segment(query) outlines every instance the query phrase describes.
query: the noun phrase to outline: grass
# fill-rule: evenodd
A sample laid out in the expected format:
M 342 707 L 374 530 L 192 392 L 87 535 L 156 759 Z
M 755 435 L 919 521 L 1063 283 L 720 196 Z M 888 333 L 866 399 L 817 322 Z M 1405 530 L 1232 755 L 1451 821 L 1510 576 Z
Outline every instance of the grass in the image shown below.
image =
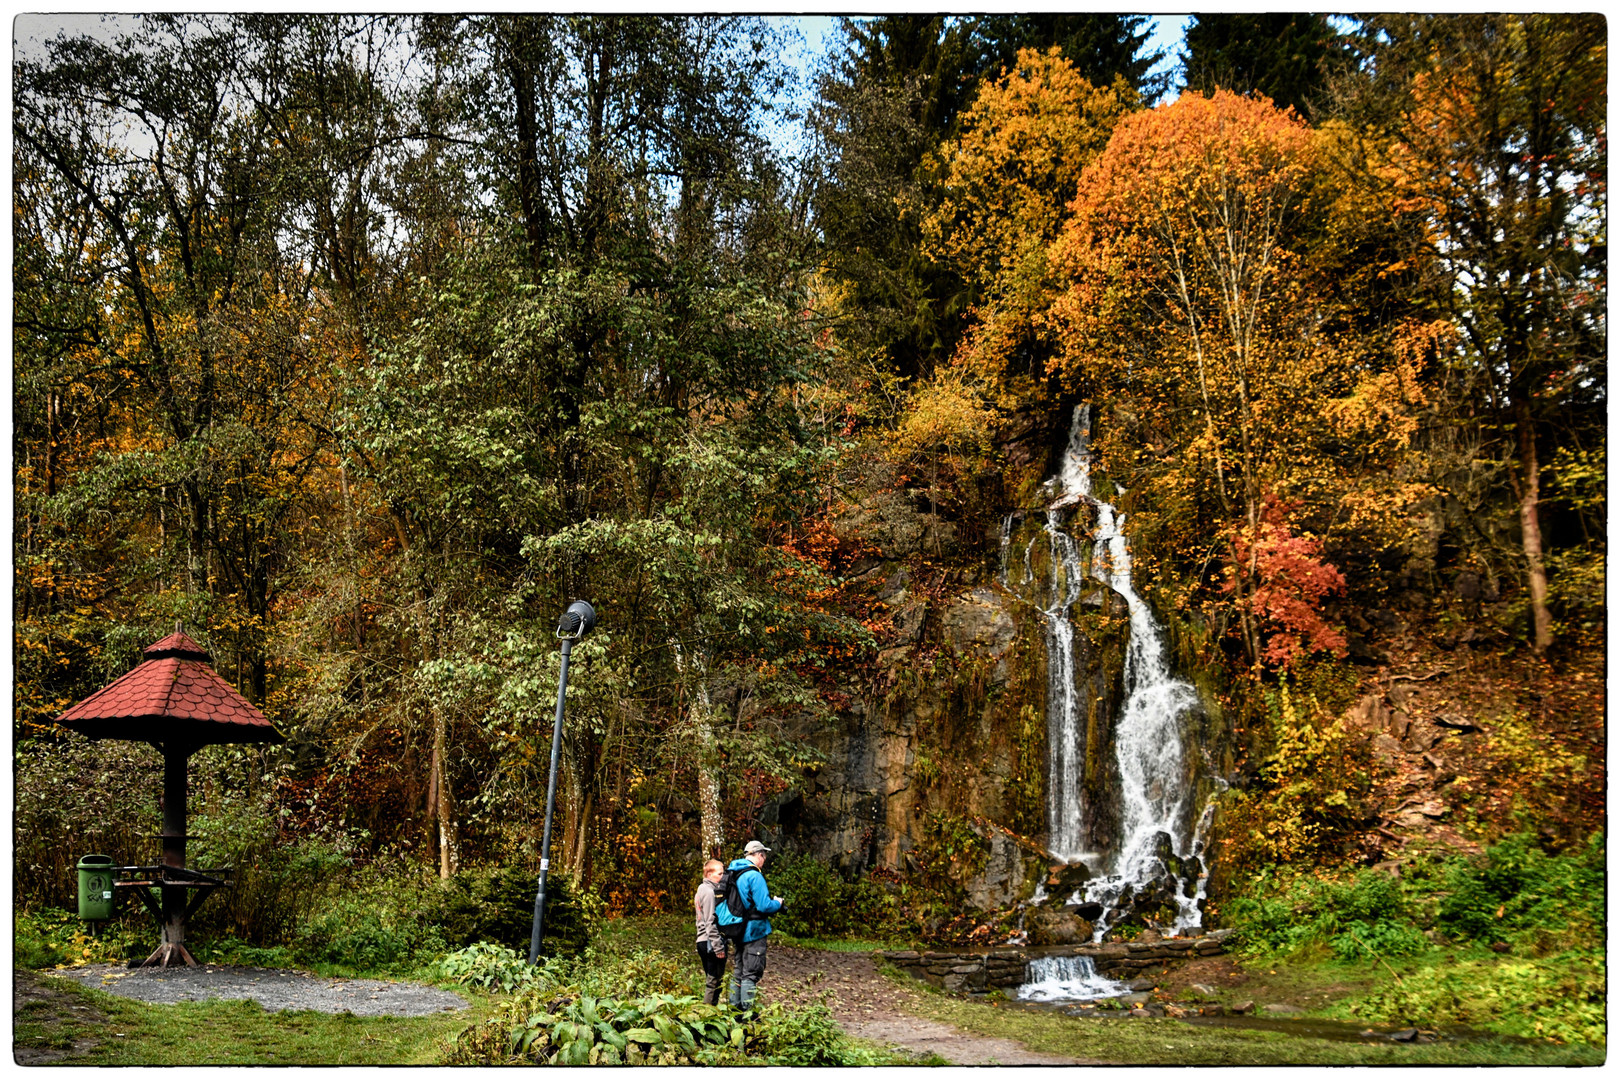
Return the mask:
M 388 1065 L 441 1063 L 450 1041 L 462 1028 L 493 1015 L 503 997 L 462 990 L 470 1009 L 420 1018 L 367 1018 L 311 1012 L 267 1012 L 254 1002 L 219 1001 L 153 1006 L 21 969 L 13 1038 L 18 1053 L 50 1054 L 36 1063 L 56 1065 Z M 884 973 L 898 985 L 925 990 L 916 1014 L 980 1036 L 1013 1039 L 1033 1051 L 1120 1064 L 1226 1065 L 1277 1064 L 1398 1065 L 1595 1065 L 1606 1060 L 1604 1046 L 1566 1046 L 1500 1038 L 1411 1045 L 1333 1041 L 1295 1033 L 1188 1024 L 1168 1019 L 1083 1019 L 992 1000 L 963 999 L 930 990 L 890 967 Z M 1220 1001 L 1289 1002 L 1319 1016 L 1344 1015 L 1343 1008 L 1387 981 L 1387 973 L 1371 962 L 1347 963 L 1304 957 L 1265 959 L 1244 959 L 1244 980 L 1217 993 Z M 654 949 L 695 970 L 690 919 L 683 914 L 613 920 L 601 927 L 594 947 L 603 952 L 626 957 L 639 949 Z M 776 937 L 777 943 L 844 952 L 882 949 L 886 943 Z M 864 1043 L 900 1064 L 944 1064 L 938 1057 L 909 1055 Z M 1417 961 L 1406 959 L 1395 964 L 1405 976 Z M 422 981 L 441 982 L 430 969 L 418 973 Z M 1179 982 L 1196 981 L 1191 968 Z
M 1119 1064 L 1222 1065 L 1226 1066 L 1299 1064 L 1432 1066 L 1437 1065 L 1599 1065 L 1607 1056 L 1602 1048 L 1552 1046 L 1499 1039 L 1430 1044 L 1379 1044 L 1333 1041 L 1280 1032 L 1193 1025 L 1170 1019 L 1080 1019 L 999 1002 L 964 1000 L 934 992 L 924 995 L 919 1014 L 978 1035 L 1013 1039 L 1034 1051 Z M 913 985 L 904 974 L 892 973 L 889 977 Z
M 39 983 L 47 997 L 27 1002 L 20 1008 L 13 1039 L 18 1050 L 52 1050 L 64 1052 L 47 1063 L 53 1065 L 386 1065 L 439 1063 L 449 1039 L 468 1024 L 492 1013 L 495 999 L 469 993 L 470 1009 L 418 1018 L 369 1017 L 302 1011 L 267 1012 L 255 1002 L 242 1000 L 150 1005 L 82 986 L 70 980 L 19 972 L 19 977 Z

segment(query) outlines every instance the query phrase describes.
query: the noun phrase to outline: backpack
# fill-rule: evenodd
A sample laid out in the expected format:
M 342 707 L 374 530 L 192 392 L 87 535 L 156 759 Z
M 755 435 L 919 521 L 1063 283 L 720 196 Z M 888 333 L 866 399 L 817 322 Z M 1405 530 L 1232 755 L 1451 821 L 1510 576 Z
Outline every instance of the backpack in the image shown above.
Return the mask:
M 716 887 L 716 893 L 721 903 L 725 904 L 726 914 L 734 920 L 729 922 L 719 918 L 718 907 L 716 920 L 722 936 L 740 943 L 744 936 L 748 923 L 757 918 L 759 913 L 748 904 L 740 886 L 741 880 L 746 873 L 761 873 L 756 867 L 750 865 L 735 871 L 727 870 Z

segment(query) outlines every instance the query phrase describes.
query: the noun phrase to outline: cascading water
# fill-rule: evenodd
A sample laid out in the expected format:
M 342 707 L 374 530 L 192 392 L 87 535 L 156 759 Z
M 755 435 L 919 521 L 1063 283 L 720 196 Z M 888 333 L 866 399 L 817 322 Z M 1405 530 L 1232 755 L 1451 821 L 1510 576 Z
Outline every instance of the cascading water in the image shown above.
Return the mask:
M 1164 654 L 1163 633 L 1149 606 L 1134 590 L 1123 516 L 1091 494 L 1088 405 L 1075 409 L 1067 449 L 1058 474 L 1045 486 L 1054 496 L 1045 519 L 1052 567 L 1050 588 L 1038 597 L 1048 654 L 1049 840 L 1053 854 L 1071 862 L 1084 862 L 1094 876 L 1069 900 L 1102 908 L 1093 928 L 1097 940 L 1127 912 L 1134 897 L 1156 892 L 1176 907 L 1172 933 L 1199 927 L 1204 884 L 1203 835 L 1208 813 L 1193 822 L 1193 776 L 1185 749 L 1183 723 L 1199 702 L 1194 688 L 1172 676 Z M 1119 786 L 1118 829 L 1105 854 L 1085 850 L 1087 811 L 1084 795 L 1084 708 L 1074 675 L 1074 627 L 1070 613 L 1088 575 L 1122 597 L 1129 612 L 1129 637 L 1124 666 L 1124 703 L 1113 731 Z M 1096 507 L 1091 566 L 1082 566 L 1080 547 L 1064 528 L 1072 508 L 1083 503 Z M 1030 546 L 1025 549 L 1023 584 L 1031 584 Z M 1011 530 L 1003 527 L 1003 584 Z
M 1082 1001 L 1116 997 L 1129 992 L 1129 985 L 1101 976 L 1096 970 L 1092 958 L 1084 956 L 1052 956 L 1032 959 L 1028 966 L 1027 981 L 1018 987 L 1016 995 L 1020 1000 L 1041 1001 Z

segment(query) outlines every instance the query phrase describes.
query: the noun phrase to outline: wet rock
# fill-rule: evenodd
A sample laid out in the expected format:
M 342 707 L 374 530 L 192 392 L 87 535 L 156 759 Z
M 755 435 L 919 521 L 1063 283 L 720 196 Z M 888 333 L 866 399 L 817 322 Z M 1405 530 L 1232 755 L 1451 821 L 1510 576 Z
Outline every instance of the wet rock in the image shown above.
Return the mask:
M 1251 1000 L 1246 1000 L 1241 1002 L 1235 1003 L 1230 1006 L 1230 1012 L 1235 1015 L 1246 1015 L 1254 1012 L 1256 1003 Z
M 891 604 L 897 604 L 903 601 L 907 592 L 906 587 L 911 581 L 909 571 L 903 565 L 893 573 L 883 584 L 876 595 L 877 600 Z
M 1127 1011 L 1124 1015 L 1133 1018 L 1150 1018 L 1154 1016 L 1154 1013 L 1145 1008 L 1134 1008 Z
M 1050 868 L 1046 883 L 1047 890 L 1057 895 L 1070 895 L 1082 889 L 1092 879 L 1092 872 L 1083 862 L 1053 864 Z
M 991 589 L 980 587 L 957 599 L 946 610 L 941 619 L 941 627 L 944 638 L 958 654 L 976 650 L 991 654 L 1001 654 L 1012 642 L 1016 633 L 1016 626 L 1000 595 Z
M 1418 1029 L 1411 1028 L 1389 1033 L 1386 1037 L 1392 1041 L 1397 1042 L 1416 1042 L 1419 1037 Z
M 920 641 L 926 619 L 927 603 L 917 602 L 903 605 L 893 615 L 891 621 L 896 630 L 898 643 L 908 644 Z
M 1158 984 L 1154 979 L 1148 978 L 1139 978 L 1131 980 L 1127 985 L 1132 992 L 1138 992 L 1151 991 L 1156 988 Z
M 1223 1006 L 1217 1003 L 1203 1005 L 1199 1011 L 1199 1015 L 1209 1017 L 1217 1017 L 1225 1015 L 1226 1010 Z
M 1172 1003 L 1163 1006 L 1165 1016 L 1174 1019 L 1183 1019 L 1191 1015 L 1198 1015 L 1197 1010 Z
M 1128 994 L 1122 995 L 1118 999 L 1122 1004 L 1134 1007 L 1146 1005 L 1150 999 L 1149 993 L 1145 992 L 1133 992 Z
M 1033 944 L 1069 944 L 1090 939 L 1093 931 L 1092 924 L 1067 911 L 1042 908 L 1035 908 L 1028 913 L 1025 925 Z

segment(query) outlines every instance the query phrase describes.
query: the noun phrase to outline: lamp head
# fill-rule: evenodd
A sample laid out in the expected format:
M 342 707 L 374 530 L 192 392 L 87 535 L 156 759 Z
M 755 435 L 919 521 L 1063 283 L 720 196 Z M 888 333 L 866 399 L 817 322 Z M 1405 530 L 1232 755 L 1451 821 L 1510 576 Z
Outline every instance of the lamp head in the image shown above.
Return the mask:
M 594 627 L 596 619 L 594 608 L 587 602 L 581 600 L 571 603 L 560 619 L 556 633 L 557 638 L 572 641 L 579 640 L 588 634 Z

